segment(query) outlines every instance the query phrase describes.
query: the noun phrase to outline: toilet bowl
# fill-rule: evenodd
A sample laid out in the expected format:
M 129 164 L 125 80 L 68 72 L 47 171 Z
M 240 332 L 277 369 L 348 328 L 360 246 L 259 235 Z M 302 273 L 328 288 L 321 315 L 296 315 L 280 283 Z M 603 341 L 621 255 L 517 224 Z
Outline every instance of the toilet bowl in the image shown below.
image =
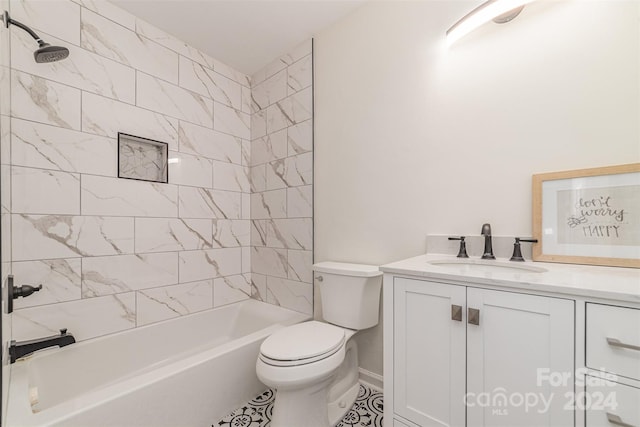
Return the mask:
M 314 271 L 321 274 L 316 277 L 320 287 L 325 322 L 309 321 L 284 328 L 274 333 L 263 342 L 256 365 L 257 376 L 266 385 L 276 390 L 271 427 L 328 427 L 337 424 L 354 403 L 359 391 L 357 346 L 353 337 L 359 330 L 374 326 L 378 323 L 380 286 L 382 273 L 374 266 L 326 262 L 314 265 Z

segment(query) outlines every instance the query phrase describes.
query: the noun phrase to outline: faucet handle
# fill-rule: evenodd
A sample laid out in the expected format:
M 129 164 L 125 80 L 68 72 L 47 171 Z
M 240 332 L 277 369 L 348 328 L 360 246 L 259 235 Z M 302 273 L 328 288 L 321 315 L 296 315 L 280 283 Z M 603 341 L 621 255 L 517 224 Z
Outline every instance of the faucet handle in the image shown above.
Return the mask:
M 515 237 L 514 248 L 512 256 L 509 261 L 518 261 L 520 262 L 525 261 L 524 257 L 522 256 L 520 243 L 523 242 L 533 243 L 537 243 L 539 241 L 536 239 L 526 239 L 518 237 Z
M 468 255 L 466 251 L 466 247 L 465 236 L 461 236 L 459 237 L 449 237 L 448 240 L 456 241 L 460 241 L 459 251 L 457 255 L 458 258 L 468 258 Z

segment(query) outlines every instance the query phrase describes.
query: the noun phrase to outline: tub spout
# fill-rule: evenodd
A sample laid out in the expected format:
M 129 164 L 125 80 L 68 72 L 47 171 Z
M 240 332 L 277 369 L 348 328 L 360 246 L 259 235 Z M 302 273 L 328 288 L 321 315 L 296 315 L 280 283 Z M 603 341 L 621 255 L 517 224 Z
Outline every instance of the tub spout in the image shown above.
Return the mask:
M 60 330 L 60 334 L 48 337 L 25 341 L 17 342 L 12 339 L 9 350 L 10 356 L 10 362 L 13 363 L 18 359 L 41 349 L 57 346 L 62 347 L 72 344 L 76 342 L 74 336 L 67 332 L 67 328 Z

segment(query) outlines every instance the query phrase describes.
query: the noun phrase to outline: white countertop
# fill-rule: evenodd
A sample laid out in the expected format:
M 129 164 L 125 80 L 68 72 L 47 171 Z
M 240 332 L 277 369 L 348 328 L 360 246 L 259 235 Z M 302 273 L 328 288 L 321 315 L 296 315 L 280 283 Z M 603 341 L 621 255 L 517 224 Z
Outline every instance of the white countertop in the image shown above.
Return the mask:
M 379 270 L 388 273 L 414 276 L 437 280 L 460 281 L 471 283 L 516 289 L 567 294 L 574 296 L 600 298 L 636 303 L 640 303 L 640 269 L 568 264 L 533 262 L 511 262 L 507 259 L 489 260 L 468 259 L 474 262 L 485 264 L 495 263 L 501 265 L 521 265 L 525 267 L 540 267 L 548 271 L 542 272 L 517 271 L 508 269 L 492 271 L 472 271 L 464 265 L 435 265 L 428 262 L 443 260 L 455 262 L 459 259 L 452 255 L 434 254 L 426 254 L 381 266 Z

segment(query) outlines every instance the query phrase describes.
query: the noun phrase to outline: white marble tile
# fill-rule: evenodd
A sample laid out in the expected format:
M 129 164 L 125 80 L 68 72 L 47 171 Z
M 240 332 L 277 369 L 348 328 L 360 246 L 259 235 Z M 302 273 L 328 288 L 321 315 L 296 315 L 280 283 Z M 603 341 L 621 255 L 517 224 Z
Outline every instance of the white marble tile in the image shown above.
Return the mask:
M 285 70 L 288 65 L 282 58 L 277 58 L 258 71 L 252 75 L 251 80 L 252 84 L 252 88 L 258 85 L 263 82 L 270 77 L 281 71 Z
M 126 102 L 133 103 L 135 99 L 135 70 L 129 67 L 78 47 L 70 45 L 46 34 L 41 34 L 50 44 L 68 47 L 70 51 L 69 57 L 63 61 L 41 64 L 36 63 L 33 58 L 34 41 L 28 34 L 20 32 L 12 36 L 12 67 L 19 70 L 80 89 Z
M 268 247 L 277 248 L 313 250 L 313 223 L 311 218 L 297 218 L 295 219 L 276 219 L 267 221 L 267 238 L 266 243 Z
M 22 309 L 13 312 L 13 338 L 17 340 L 23 340 L 40 338 L 44 336 L 59 334 L 60 329 L 67 328 L 69 333 L 73 334 L 77 342 L 133 328 L 136 324 L 135 305 L 135 292 L 128 293 L 41 306 Z
M 210 188 L 212 185 L 213 176 L 212 161 L 203 157 L 199 157 L 173 151 L 170 151 L 168 156 L 169 158 L 169 182 L 173 184 L 185 185 Z
M 218 131 L 232 135 L 247 140 L 251 138 L 251 116 L 248 114 L 236 109 L 231 108 L 219 103 L 215 103 L 214 108 L 213 128 Z
M 255 112 L 255 111 L 252 106 L 251 91 L 251 89 L 247 87 L 243 86 L 241 86 L 241 109 L 243 112 L 251 114 Z
M 241 301 L 250 298 L 252 294 L 252 288 L 250 275 L 235 275 L 222 278 L 214 279 L 213 296 L 214 307 L 217 307 L 228 304 Z
M 233 275 L 241 273 L 241 252 L 240 248 L 223 248 L 221 249 L 215 249 L 179 252 L 179 277 L 181 283 Z
M 252 247 L 251 257 L 252 267 L 252 272 L 269 276 L 272 276 L 284 278 L 288 278 L 288 266 L 286 250 L 264 247 Z
M 313 259 L 313 252 L 310 250 L 307 251 L 303 250 L 289 250 L 287 254 L 288 258 L 288 278 L 292 280 L 308 283 L 313 283 L 313 273 L 312 269 Z
M 132 30 L 135 30 L 136 26 L 136 17 L 130 13 L 108 1 L 100 0 L 72 0 L 88 9 L 99 14 Z
M 76 216 L 34 215 L 14 214 L 12 218 L 12 255 L 14 261 L 77 257 L 82 256 L 95 256 L 125 254 L 133 252 L 134 223 L 132 218 Z
M 11 114 L 11 99 L 10 95 L 11 89 L 11 75 L 10 68 L 0 65 L 0 114 L 9 117 Z M 4 52 L 0 52 L 0 60 Z M 9 58 L 6 63 L 8 64 L 11 60 Z M 0 44 L 2 40 L 0 37 Z M 7 51 L 11 49 L 9 48 Z
M 213 101 L 195 93 L 153 77 L 149 75 L 138 72 L 137 76 L 136 93 L 137 105 L 165 115 L 196 124 L 208 127 L 213 127 Z
M 242 140 L 241 142 L 242 164 L 244 166 L 249 166 L 250 164 L 251 152 L 251 145 L 250 141 L 246 140 Z
M 251 194 L 251 219 L 286 218 L 286 189 L 277 190 Z
M 252 86 L 252 105 L 253 111 L 257 111 L 265 109 L 276 102 L 284 99 L 287 95 L 287 70 L 282 70 L 259 84 Z
M 15 119 L 11 119 L 11 160 L 14 165 L 18 165 L 32 167 L 109 176 L 117 177 L 117 142 L 113 139 L 43 124 Z
M 163 253 L 141 254 L 134 254 L 100 257 L 85 257 L 82 261 L 82 294 L 83 298 L 107 295 L 178 283 L 178 252 L 164 252 Z
M 290 218 L 309 217 L 313 217 L 313 187 L 310 185 L 287 188 L 287 216 Z
M 181 152 L 194 154 L 212 159 L 239 164 L 242 162 L 241 151 L 241 139 L 230 135 L 226 134 L 204 127 L 181 121 L 179 129 L 179 149 Z
M 13 70 L 11 74 L 11 116 L 72 129 L 80 130 L 80 90 L 28 74 Z
M 255 139 L 251 143 L 251 161 L 252 165 L 257 165 L 262 164 L 287 157 L 287 130 L 283 128 L 283 130 Z
M 137 321 L 137 325 L 140 326 L 189 314 L 213 308 L 213 289 L 212 280 L 201 281 L 143 290 L 137 292 L 137 301 L 136 305 Z
M 308 55 L 311 55 L 313 50 L 313 41 L 311 38 L 302 42 L 294 48 L 289 52 L 281 57 L 281 61 L 282 61 L 288 65 L 290 65 Z
M 196 62 L 181 56 L 180 59 L 180 86 L 212 99 L 217 102 L 221 103 L 238 110 L 242 110 L 242 86 L 234 81 Z
M 251 210 L 250 208 L 251 198 L 249 193 L 242 193 L 241 198 L 241 219 L 243 219 L 247 220 L 251 219 Z
M 305 153 L 313 150 L 313 120 L 308 120 L 287 128 L 288 154 L 290 156 Z
M 80 45 L 80 6 L 69 0 L 51 0 L 47 1 L 39 0 L 10 0 L 10 12 L 11 18 L 18 21 L 26 24 L 37 32 L 42 37 L 41 33 L 47 33 L 76 45 Z M 44 39 L 51 43 L 48 39 Z
M 251 87 L 251 81 L 250 77 L 243 73 L 219 61 L 214 58 L 210 58 L 210 65 L 216 72 L 221 74 L 246 87 Z
M 71 258 L 69 259 L 41 260 L 36 261 L 14 262 L 11 267 L 16 286 L 27 284 L 34 286 L 43 285 L 41 290 L 33 294 L 28 298 L 19 298 L 14 301 L 15 309 L 75 300 L 79 300 L 81 296 L 81 258 Z
M 229 219 L 239 219 L 241 212 L 241 193 L 181 186 L 179 192 L 179 216 L 182 218 L 206 218 Z
M 61 214 L 76 215 L 80 214 L 80 175 L 66 172 L 29 168 L 14 166 L 11 171 L 12 201 L 12 213 L 48 214 Z
M 82 131 L 112 138 L 117 138 L 118 132 L 125 133 L 168 143 L 170 150 L 178 150 L 178 120 L 144 109 L 89 93 L 83 92 L 82 99 Z
M 266 302 L 267 298 L 267 280 L 266 276 L 254 273 L 251 274 L 252 298 L 257 300 Z
M 186 43 L 143 20 L 139 18 L 136 18 L 136 32 L 141 35 L 153 41 L 178 53 L 185 55 L 188 53 L 187 45 Z M 208 62 L 204 61 L 201 63 L 205 64 Z
M 313 156 L 311 152 L 303 154 L 286 158 L 287 159 L 273 161 L 266 166 L 266 186 L 267 190 L 311 184 L 313 176 Z
M 261 110 L 256 112 L 251 115 L 251 140 L 265 136 L 267 133 L 267 110 Z
M 273 277 L 267 277 L 267 302 L 286 308 L 311 315 L 313 312 L 313 287 L 311 284 Z
M 267 220 L 251 220 L 250 238 L 250 242 L 251 246 L 266 246 L 267 240 Z
M 271 133 L 292 125 L 308 120 L 312 118 L 312 88 L 308 87 L 295 94 L 288 97 L 267 108 L 267 133 Z
M 241 248 L 241 252 L 242 272 L 244 274 L 250 274 L 251 272 L 251 247 L 247 246 Z
M 173 185 L 140 181 L 87 175 L 83 175 L 81 186 L 81 207 L 83 215 L 139 216 L 164 217 L 176 217 L 178 204 L 178 187 Z
M 7 115 L 0 115 L 0 164 L 7 164 L 7 165 L 12 163 L 11 154 L 12 150 L 10 140 L 11 142 L 11 118 Z M 0 88 L 0 96 L 2 96 L 2 92 Z
M 213 246 L 216 247 L 223 248 L 245 246 L 249 246 L 250 242 L 250 229 L 251 225 L 249 220 L 227 220 L 213 219 Z
M 249 175 L 249 168 L 242 166 L 224 162 L 214 161 L 213 164 L 213 189 L 244 192 L 250 192 Z
M 266 169 L 267 165 L 264 164 L 250 168 L 250 174 L 251 192 L 262 192 L 266 190 Z
M 178 54 L 144 37 L 140 36 L 133 31 L 124 27 L 89 10 L 83 8 L 81 24 L 81 46 L 102 56 L 129 66 L 146 73 L 173 83 L 178 83 Z
M 183 250 L 208 249 L 212 247 L 212 221 L 208 219 L 154 218 L 135 218 L 135 249 L 137 253 L 152 252 L 178 251 Z
M 308 55 L 290 65 L 287 69 L 287 94 L 291 95 L 300 91 L 301 90 L 311 86 L 313 77 L 312 66 L 312 55 Z

